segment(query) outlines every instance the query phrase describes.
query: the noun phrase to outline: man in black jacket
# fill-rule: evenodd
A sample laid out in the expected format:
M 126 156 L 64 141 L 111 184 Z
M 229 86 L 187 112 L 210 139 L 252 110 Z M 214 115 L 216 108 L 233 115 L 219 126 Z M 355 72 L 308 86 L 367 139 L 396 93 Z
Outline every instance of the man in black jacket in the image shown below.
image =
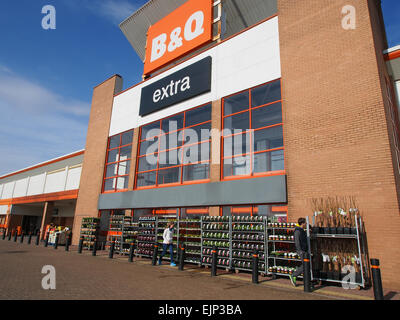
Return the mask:
M 307 235 L 304 229 L 305 229 L 306 225 L 306 219 L 304 218 L 299 218 L 294 232 L 294 236 L 296 251 L 302 262 L 308 250 L 308 246 Z M 296 269 L 290 277 L 291 282 L 295 287 L 296 285 L 296 278 L 304 272 L 303 267 L 303 263 L 298 267 Z

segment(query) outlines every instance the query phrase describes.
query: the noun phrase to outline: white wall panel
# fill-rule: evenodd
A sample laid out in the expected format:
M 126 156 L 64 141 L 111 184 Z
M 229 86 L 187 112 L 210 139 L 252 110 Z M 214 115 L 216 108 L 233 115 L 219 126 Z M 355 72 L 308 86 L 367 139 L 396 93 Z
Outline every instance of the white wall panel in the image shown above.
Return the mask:
M 52 193 L 57 192 L 64 191 L 65 182 L 66 174 L 66 170 L 65 170 L 54 173 L 48 174 L 47 174 L 45 186 L 44 191 L 44 193 Z
M 1 199 L 3 188 L 3 184 L 0 184 L 0 199 Z
M 79 189 L 80 179 L 82 167 L 79 167 L 75 168 L 69 169 L 67 179 L 66 186 L 65 190 L 72 190 Z
M 15 183 L 14 181 L 12 182 L 11 182 L 4 184 L 2 196 L 2 199 L 9 199 L 13 197 L 13 191 Z
M 0 215 L 5 215 L 7 214 L 8 206 L 9 205 L 0 205 Z
M 165 72 L 115 97 L 109 135 L 113 135 L 151 122 L 202 104 L 213 101 L 234 93 L 281 77 L 279 42 L 278 17 L 275 17 L 185 62 L 176 67 Z M 213 61 L 212 72 L 212 88 L 211 92 L 199 96 L 143 117 L 139 117 L 140 97 L 142 88 L 194 63 L 210 55 Z
M 397 98 L 397 104 L 400 110 L 400 81 L 396 81 L 398 82 L 395 82 L 395 91 Z
M 26 195 L 27 193 L 28 183 L 29 178 L 26 178 L 16 181 L 16 183 L 13 196 L 14 198 L 27 196 Z
M 28 191 L 27 196 L 42 194 L 43 192 L 45 178 L 45 174 L 39 174 L 41 175 L 31 176 L 30 178 L 28 187 Z

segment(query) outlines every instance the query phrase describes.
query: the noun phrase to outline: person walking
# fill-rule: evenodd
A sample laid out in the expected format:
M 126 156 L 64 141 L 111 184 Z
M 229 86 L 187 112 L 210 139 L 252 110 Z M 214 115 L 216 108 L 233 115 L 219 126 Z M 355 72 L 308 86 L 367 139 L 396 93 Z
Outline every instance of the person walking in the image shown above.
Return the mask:
M 171 262 L 170 266 L 176 267 L 175 266 L 177 265 L 174 263 L 173 246 L 173 239 L 174 227 L 174 223 L 172 222 L 173 223 L 169 223 L 163 233 L 163 251 L 160 256 L 158 262 L 160 266 L 162 263 L 162 258 L 166 255 L 168 248 L 170 252 Z
M 300 258 L 302 262 L 305 257 L 308 250 L 307 234 L 305 230 L 304 230 L 306 226 L 306 219 L 304 218 L 299 218 L 294 231 L 294 236 L 296 251 Z M 297 267 L 295 271 L 290 276 L 290 280 L 292 284 L 292 285 L 296 287 L 296 281 L 297 277 L 304 273 L 303 262 L 301 265 Z

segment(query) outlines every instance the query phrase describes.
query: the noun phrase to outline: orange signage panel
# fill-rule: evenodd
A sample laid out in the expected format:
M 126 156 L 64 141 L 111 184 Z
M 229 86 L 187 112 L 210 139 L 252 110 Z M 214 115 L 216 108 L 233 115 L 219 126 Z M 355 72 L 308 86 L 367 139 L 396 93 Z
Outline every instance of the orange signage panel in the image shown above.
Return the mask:
M 185 54 L 211 40 L 212 34 L 213 0 L 190 0 L 148 29 L 147 39 L 146 56 L 144 66 L 144 74 L 148 74 L 153 71 L 161 67 L 171 61 Z

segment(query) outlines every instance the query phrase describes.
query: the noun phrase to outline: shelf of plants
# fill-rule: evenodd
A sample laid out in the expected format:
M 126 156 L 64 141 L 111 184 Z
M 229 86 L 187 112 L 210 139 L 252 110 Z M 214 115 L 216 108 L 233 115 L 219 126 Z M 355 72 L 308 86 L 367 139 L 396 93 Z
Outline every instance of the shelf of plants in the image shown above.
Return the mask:
M 267 221 L 267 241 L 268 263 L 268 269 L 267 274 L 270 275 L 288 276 L 294 272 L 297 266 L 301 265 L 302 261 L 296 252 L 294 238 L 294 234 L 295 224 L 287 222 L 279 222 Z
M 138 227 L 136 240 L 136 244 L 135 255 L 142 257 L 152 257 L 153 253 L 153 246 L 156 241 L 157 231 L 157 217 L 140 217 L 138 223 Z
M 255 249 L 258 251 L 259 259 L 259 273 L 266 274 L 267 256 L 265 234 L 266 225 L 264 217 L 260 216 L 232 216 L 232 266 L 235 270 L 252 271 L 252 257 Z
M 315 280 L 340 283 L 346 276 L 346 282 L 355 286 L 365 287 L 368 279 L 367 271 L 368 261 L 366 253 L 364 231 L 363 224 L 354 197 L 338 197 L 334 198 L 328 198 L 312 199 L 312 205 L 314 210 L 314 214 L 312 218 L 312 227 L 308 232 L 310 243 L 309 242 L 310 249 L 313 254 L 311 261 L 312 279 Z M 354 274 L 348 276 L 349 271 Z
M 174 258 L 175 262 L 178 261 L 178 254 L 177 247 L 179 244 L 179 223 L 177 223 L 177 219 L 176 215 L 164 215 L 166 216 L 161 216 L 157 218 L 157 241 L 159 245 L 160 251 L 162 250 L 163 234 L 164 231 L 167 227 L 168 223 L 174 222 L 175 224 L 173 240 L 174 254 Z M 171 260 L 169 250 L 166 255 L 162 258 L 165 260 Z
M 179 219 L 178 222 L 179 238 L 178 236 L 179 241 L 179 245 L 185 244 L 185 262 L 190 263 L 197 264 L 201 264 L 201 220 L 198 218 L 194 218 L 190 219 Z
M 125 255 L 129 254 L 130 248 L 131 243 L 135 243 L 137 237 L 138 231 L 138 223 L 134 223 L 133 221 L 133 217 L 129 216 L 125 216 L 123 219 L 121 241 L 122 247 L 119 252 L 121 254 Z
M 225 216 L 204 216 L 201 220 L 201 264 L 206 266 L 211 265 L 212 259 L 212 250 L 213 246 L 217 246 L 217 266 L 224 268 L 232 268 L 232 252 L 231 231 L 232 221 L 231 217 Z
M 107 236 L 107 243 L 106 247 L 109 248 L 111 242 L 114 242 L 114 252 L 119 254 L 121 251 L 121 247 L 122 233 L 125 215 L 111 215 L 109 221 L 109 226 Z
M 82 248 L 86 250 L 91 250 L 93 247 L 94 243 L 94 239 L 98 237 L 100 225 L 100 219 L 98 218 L 84 218 L 82 219 L 81 230 L 81 237 L 83 237 L 83 246 Z

